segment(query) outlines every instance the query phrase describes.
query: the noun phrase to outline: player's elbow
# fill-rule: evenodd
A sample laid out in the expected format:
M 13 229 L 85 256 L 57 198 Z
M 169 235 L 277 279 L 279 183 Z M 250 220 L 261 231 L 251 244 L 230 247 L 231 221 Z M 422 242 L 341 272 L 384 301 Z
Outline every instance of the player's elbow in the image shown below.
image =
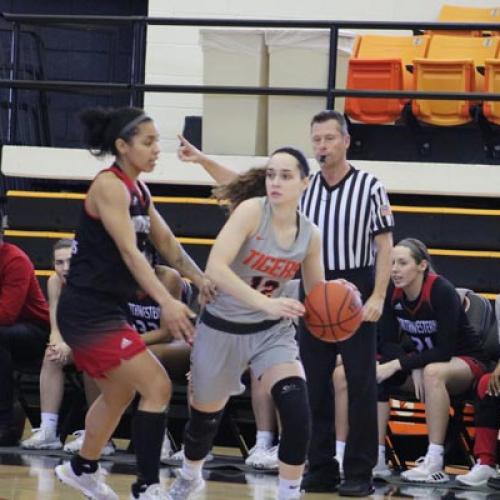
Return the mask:
M 224 266 L 221 262 L 216 259 L 210 258 L 206 266 L 205 274 L 215 285 L 219 285 L 222 277 Z

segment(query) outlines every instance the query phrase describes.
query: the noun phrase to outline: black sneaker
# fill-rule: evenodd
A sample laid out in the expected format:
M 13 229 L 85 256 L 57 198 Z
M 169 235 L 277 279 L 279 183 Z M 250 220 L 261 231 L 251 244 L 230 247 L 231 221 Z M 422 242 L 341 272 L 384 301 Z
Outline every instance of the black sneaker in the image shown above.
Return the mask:
M 488 479 L 487 484 L 487 486 L 492 488 L 495 489 L 500 490 L 500 475 L 498 475 Z
M 352 479 L 348 479 L 343 481 L 340 485 L 338 489 L 338 493 L 340 496 L 355 497 L 364 497 L 373 494 L 375 490 L 371 480 Z
M 335 492 L 340 482 L 340 479 L 338 465 L 334 464 L 328 464 L 309 470 L 303 477 L 300 489 L 309 492 L 315 492 L 319 493 L 324 492 Z

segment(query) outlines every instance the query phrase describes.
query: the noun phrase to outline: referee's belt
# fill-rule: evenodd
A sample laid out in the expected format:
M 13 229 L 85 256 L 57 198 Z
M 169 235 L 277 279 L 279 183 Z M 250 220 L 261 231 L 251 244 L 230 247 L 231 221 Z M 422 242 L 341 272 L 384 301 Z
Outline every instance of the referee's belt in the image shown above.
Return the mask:
M 211 328 L 228 333 L 239 334 L 251 334 L 266 330 L 279 323 L 282 319 L 270 320 L 265 320 L 253 323 L 242 323 L 229 321 L 213 315 L 204 309 L 199 320 Z

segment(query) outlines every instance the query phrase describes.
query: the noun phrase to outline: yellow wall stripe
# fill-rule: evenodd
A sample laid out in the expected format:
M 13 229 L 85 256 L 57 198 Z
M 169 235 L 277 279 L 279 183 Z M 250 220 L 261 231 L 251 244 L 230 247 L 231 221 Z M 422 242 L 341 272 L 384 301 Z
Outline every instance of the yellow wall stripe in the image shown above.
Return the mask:
M 25 238 L 51 238 L 55 239 L 66 238 L 74 238 L 74 232 L 63 232 L 41 231 L 35 231 L 13 230 L 4 230 L 5 237 L 6 236 Z
M 391 207 L 394 212 L 399 213 L 415 213 L 432 214 L 455 215 L 491 216 L 500 216 L 500 210 L 494 209 L 476 209 L 468 208 L 446 207 L 435 207 L 413 206 L 392 205 Z
M 429 251 L 431 255 L 474 258 L 500 258 L 500 251 L 488 251 L 466 250 L 436 249 L 431 248 Z M 55 239 L 66 238 L 73 238 L 75 233 L 65 232 L 38 231 L 6 230 L 4 235 L 13 237 L 40 238 L 51 238 Z M 176 239 L 182 244 L 205 245 L 212 245 L 216 239 L 211 238 L 179 237 Z
M 429 249 L 429 253 L 432 255 L 445 256 L 456 257 L 479 258 L 500 258 L 500 251 L 487 251 L 465 250 L 436 249 Z
M 5 230 L 4 234 L 8 237 L 29 238 L 49 238 L 53 239 L 68 238 L 73 238 L 75 233 L 65 232 L 37 231 L 9 230 Z M 214 239 L 204 238 L 178 237 L 177 239 L 180 243 L 184 244 L 203 245 L 212 245 L 215 241 Z
M 21 191 L 11 190 L 7 192 L 7 197 L 47 199 L 60 199 L 81 200 L 85 199 L 86 194 L 80 193 L 71 193 L 49 192 Z M 201 204 L 206 205 L 218 205 L 219 203 L 217 200 L 208 198 L 186 197 L 175 197 L 153 196 L 152 198 L 155 203 Z
M 414 206 L 392 205 L 392 210 L 396 213 L 411 213 L 434 214 L 486 216 L 500 216 L 500 210 L 496 209 L 481 209 L 450 207 L 436 207 Z M 7 192 L 7 197 L 55 199 L 66 199 L 83 200 L 86 194 L 78 193 L 71 193 L 49 192 L 11 190 Z M 220 203 L 217 200 L 208 198 L 190 197 L 174 197 L 152 196 L 155 203 L 189 204 L 210 205 L 216 205 Z

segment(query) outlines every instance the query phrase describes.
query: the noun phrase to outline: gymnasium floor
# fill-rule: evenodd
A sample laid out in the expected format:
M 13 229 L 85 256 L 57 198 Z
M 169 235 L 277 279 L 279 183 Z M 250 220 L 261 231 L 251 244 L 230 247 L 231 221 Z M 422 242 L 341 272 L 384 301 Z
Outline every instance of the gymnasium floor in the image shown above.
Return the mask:
M 83 497 L 67 487 L 59 483 L 53 472 L 54 467 L 69 456 L 63 452 L 55 451 L 48 455 L 38 451 L 28 451 L 18 448 L 0 448 L 0 500 L 71 500 Z M 248 499 L 255 500 L 271 500 L 276 498 L 277 488 L 277 478 L 275 474 L 245 471 L 242 459 L 235 456 L 232 450 L 216 449 L 213 463 L 208 463 L 204 475 L 208 481 L 206 490 L 195 498 L 210 500 Z M 390 483 L 376 483 L 376 493 L 370 497 L 379 500 L 386 498 L 446 499 L 463 498 L 470 500 L 500 500 L 500 492 L 484 489 L 480 491 L 458 490 L 454 482 L 444 486 L 401 485 L 396 476 Z M 129 498 L 129 490 L 135 471 L 133 455 L 119 450 L 115 456 L 102 462 L 103 466 L 108 472 L 108 482 L 123 499 Z M 162 465 L 161 474 L 161 481 L 166 484 L 170 483 L 173 477 L 175 468 Z M 316 500 L 331 498 L 341 498 L 334 494 L 306 494 L 303 499 Z

